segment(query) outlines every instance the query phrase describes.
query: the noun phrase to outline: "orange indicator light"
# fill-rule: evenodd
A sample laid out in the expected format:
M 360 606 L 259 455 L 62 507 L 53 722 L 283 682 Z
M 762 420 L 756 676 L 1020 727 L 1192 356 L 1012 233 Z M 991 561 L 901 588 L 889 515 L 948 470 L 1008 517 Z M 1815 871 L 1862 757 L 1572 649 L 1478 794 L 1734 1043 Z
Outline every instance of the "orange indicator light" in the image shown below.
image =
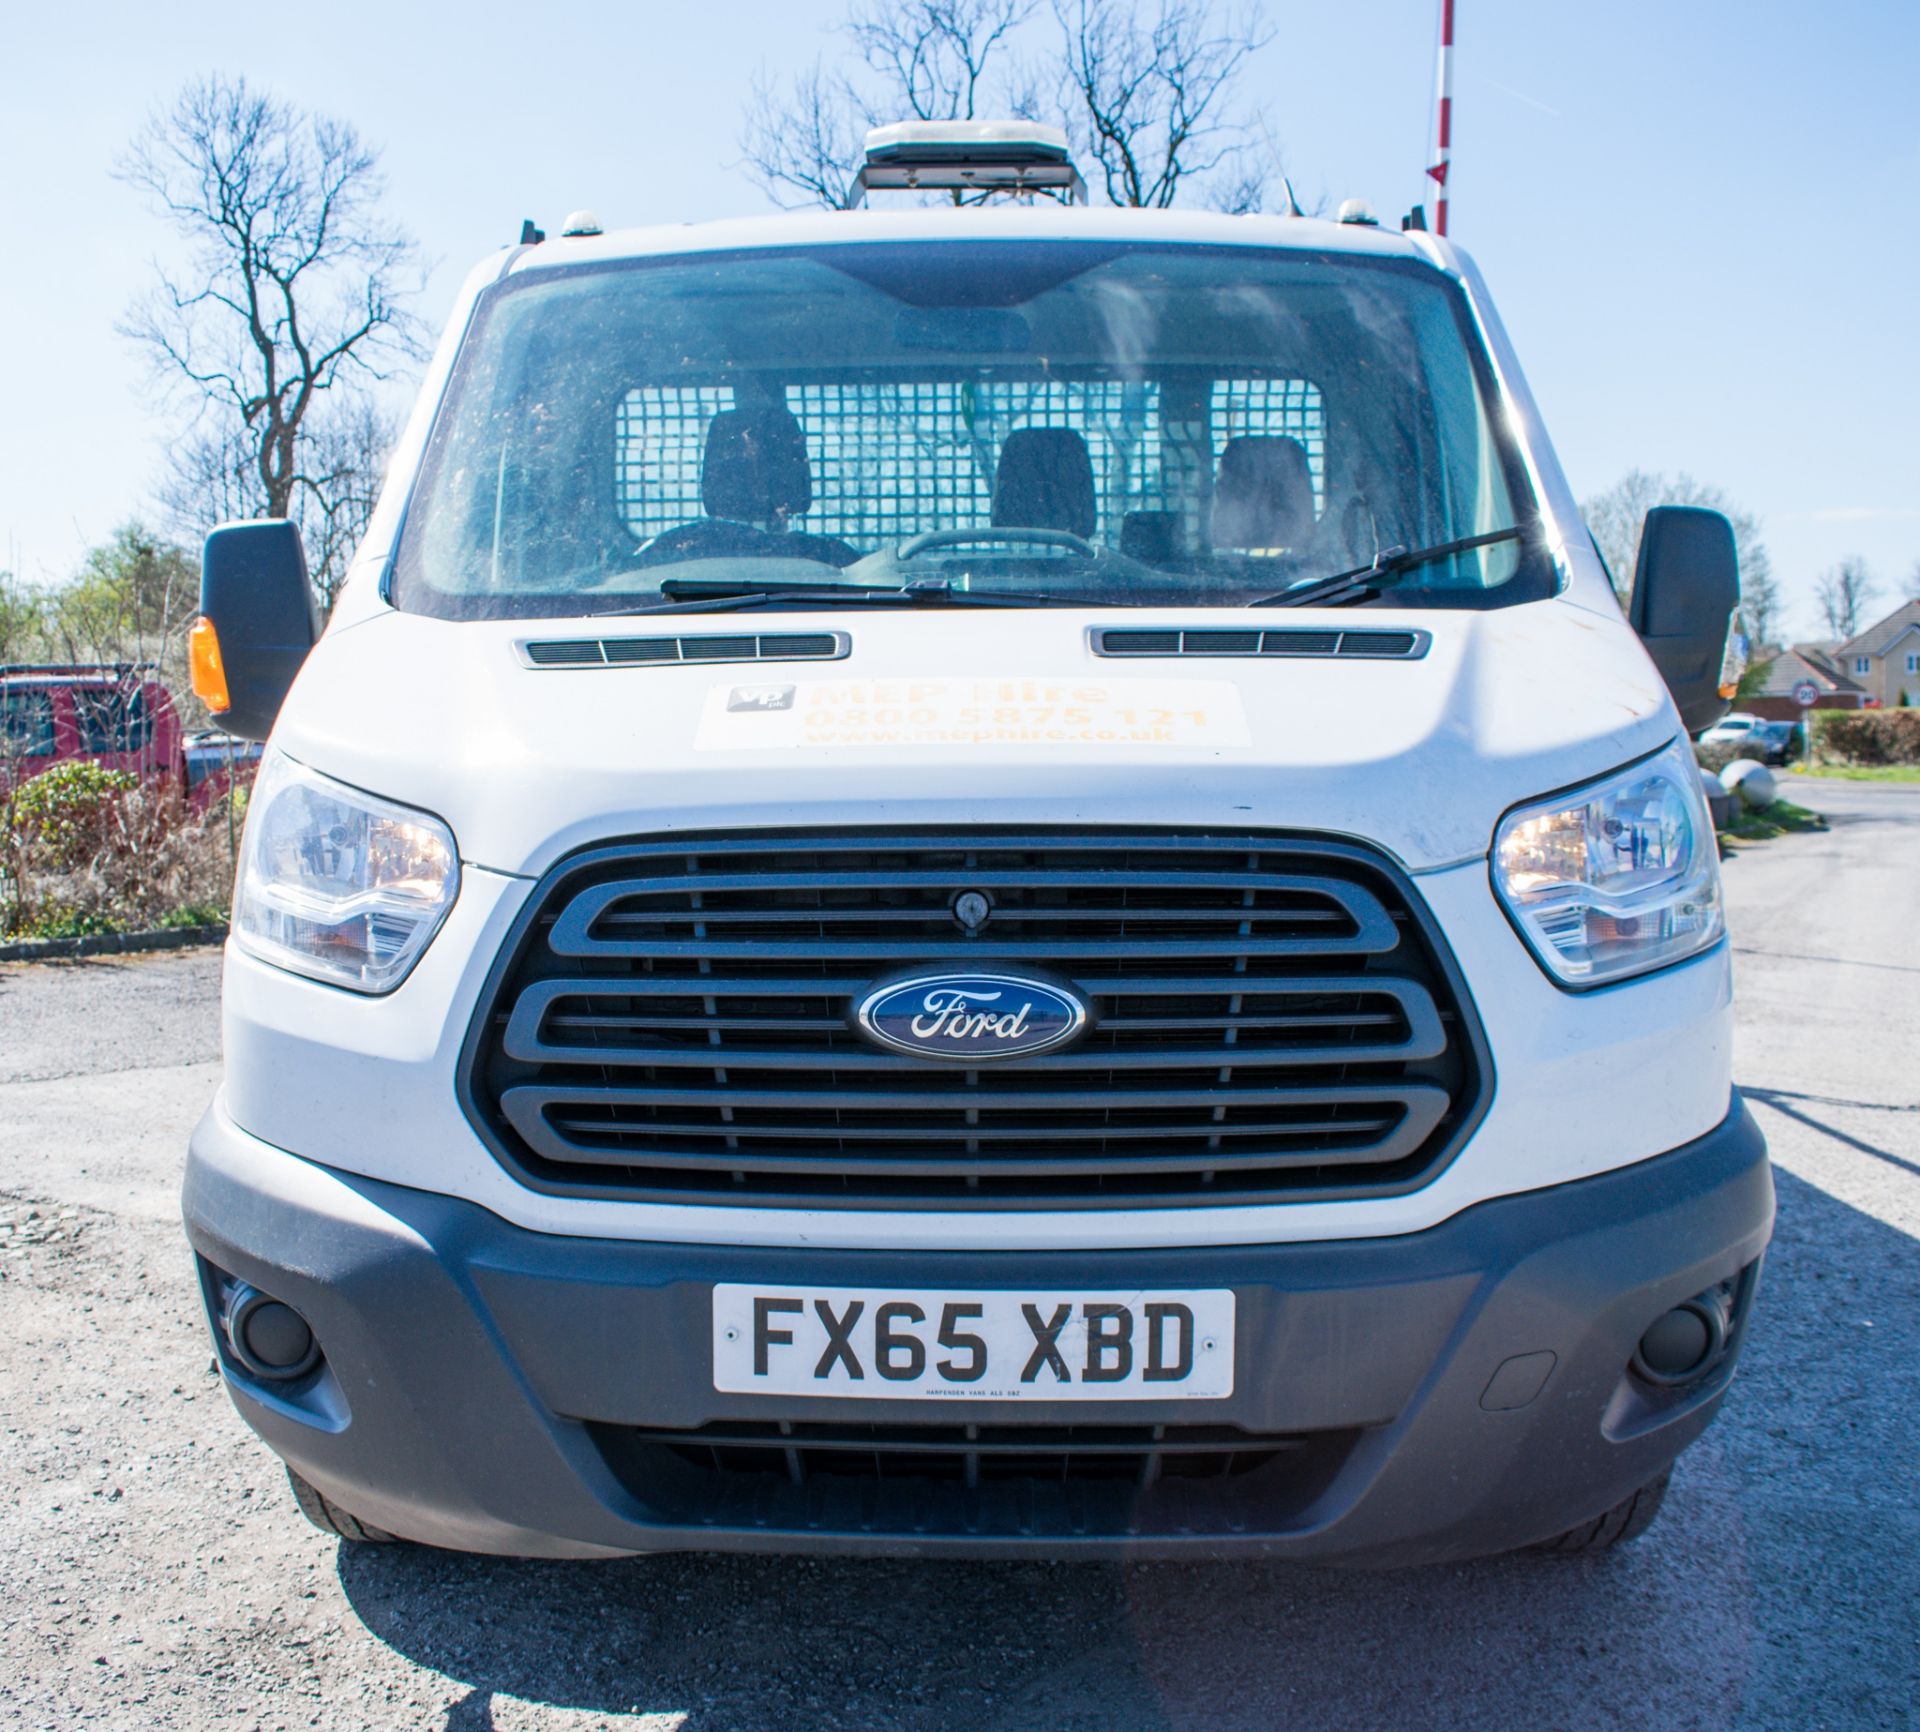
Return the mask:
M 194 622 L 189 634 L 189 656 L 192 689 L 211 712 L 224 713 L 232 707 L 217 631 L 213 622 L 203 615 Z

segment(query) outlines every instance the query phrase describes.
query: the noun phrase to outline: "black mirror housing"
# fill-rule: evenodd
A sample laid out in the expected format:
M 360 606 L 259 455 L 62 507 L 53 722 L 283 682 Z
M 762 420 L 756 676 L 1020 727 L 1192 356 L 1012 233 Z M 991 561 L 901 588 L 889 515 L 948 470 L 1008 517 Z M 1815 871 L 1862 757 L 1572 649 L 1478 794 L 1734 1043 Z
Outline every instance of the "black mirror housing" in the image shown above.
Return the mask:
M 1721 679 L 1740 593 L 1736 545 L 1731 525 L 1724 514 L 1694 507 L 1662 506 L 1648 512 L 1640 542 L 1628 616 L 1670 689 L 1688 734 L 1698 734 L 1725 714 L 1729 700 L 1721 696 Z
M 231 707 L 218 717 L 225 729 L 240 738 L 265 741 L 302 663 L 319 635 L 319 621 L 299 530 L 287 520 L 257 520 L 222 525 L 209 534 L 203 548 L 200 609 L 216 631 Z

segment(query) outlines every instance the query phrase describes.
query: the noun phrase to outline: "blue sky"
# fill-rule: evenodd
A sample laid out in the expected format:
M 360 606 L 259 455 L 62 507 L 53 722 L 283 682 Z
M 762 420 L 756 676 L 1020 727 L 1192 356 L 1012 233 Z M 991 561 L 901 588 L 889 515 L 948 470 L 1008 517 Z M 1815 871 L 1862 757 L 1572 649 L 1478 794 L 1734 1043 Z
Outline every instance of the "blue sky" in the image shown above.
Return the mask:
M 1689 470 L 1761 516 L 1796 631 L 1813 632 L 1813 576 L 1849 552 L 1869 558 L 1888 604 L 1920 556 L 1920 105 L 1920 5 L 1913 0 L 1609 0 L 1605 5 L 1459 0 L 1454 233 L 1480 260 L 1577 491 L 1598 491 L 1632 466 Z M 831 50 L 838 0 L 581 3 L 535 8 L 473 0 L 459 6 L 334 0 L 323 9 L 23 3 L 5 30 L 9 94 L 0 118 L 0 224 L 9 256 L 0 305 L 0 563 L 36 579 L 64 576 L 84 547 L 145 508 L 164 434 L 137 358 L 113 327 L 165 237 L 109 167 L 140 119 L 192 75 L 224 70 L 350 120 L 385 151 L 391 206 L 437 262 L 421 307 L 436 324 L 467 265 L 514 234 L 523 214 L 550 222 L 584 204 L 613 226 L 751 212 L 762 200 L 735 167 L 739 114 L 755 69 L 776 73 Z M 1302 191 L 1368 198 L 1390 219 L 1422 195 L 1436 0 L 1269 0 L 1274 35 L 1247 82 Z

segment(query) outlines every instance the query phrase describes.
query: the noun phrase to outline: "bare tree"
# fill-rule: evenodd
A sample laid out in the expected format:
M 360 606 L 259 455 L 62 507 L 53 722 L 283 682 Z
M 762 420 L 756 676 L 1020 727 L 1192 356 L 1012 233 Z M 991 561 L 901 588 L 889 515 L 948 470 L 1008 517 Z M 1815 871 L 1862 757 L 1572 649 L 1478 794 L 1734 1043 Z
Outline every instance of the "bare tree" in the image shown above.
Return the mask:
M 1035 14 L 1038 0 L 922 0 L 903 9 L 870 0 L 850 12 L 845 29 L 870 74 L 906 105 L 906 114 L 876 115 L 869 109 L 868 120 L 977 118 L 981 98 L 991 89 L 990 70 L 1004 57 L 1011 37 Z
M 1269 40 L 1257 6 L 1238 21 L 1221 20 L 1210 0 L 1158 0 L 1156 13 L 1144 23 L 1127 0 L 1052 0 L 1062 37 L 1061 80 L 1068 97 L 1069 131 L 1085 158 L 1096 165 L 1106 196 L 1113 204 L 1166 209 L 1178 201 L 1185 183 L 1223 180 L 1214 201 L 1231 210 L 1258 209 L 1266 176 L 1249 149 L 1249 124 L 1230 107 L 1237 79 L 1247 59 Z
M 334 589 L 345 571 L 371 517 L 399 429 L 398 418 L 366 393 L 351 393 L 329 407 L 309 428 L 296 508 L 309 561 L 324 603 L 330 608 Z
M 1624 605 L 1629 597 L 1644 519 L 1649 510 L 1660 505 L 1691 506 L 1723 512 L 1732 523 L 1740 569 L 1742 615 L 1754 646 L 1773 646 L 1783 625 L 1780 594 L 1757 517 L 1731 503 L 1720 489 L 1699 482 L 1686 473 L 1672 475 L 1635 469 L 1606 491 L 1583 502 L 1582 512 Z
M 861 104 L 844 79 L 827 74 L 818 61 L 782 92 L 762 75 L 756 77 L 740 140 L 746 173 L 774 203 L 789 209 L 816 205 L 831 209 L 844 208 L 860 122 Z
M 840 27 L 859 69 L 829 74 L 818 61 L 782 91 L 763 77 L 756 79 L 740 142 L 748 175 L 774 201 L 786 206 L 843 207 L 861 135 L 866 128 L 892 120 L 975 118 L 984 99 L 1018 112 L 1024 99 L 1014 89 L 1009 41 L 1035 13 L 1038 0 L 911 0 L 903 6 L 865 0 L 851 9 Z
M 323 606 L 328 608 L 372 511 L 397 432 L 396 419 L 367 393 L 337 392 L 304 419 L 300 440 L 300 468 L 287 514 L 299 523 L 311 574 Z M 160 504 L 177 524 L 198 527 L 233 519 L 275 514 L 261 510 L 254 445 L 245 426 L 210 416 L 178 438 L 170 451 L 167 475 L 156 492 Z
M 1920 559 L 1916 561 L 1905 582 L 1903 591 L 1908 600 L 1920 600 Z
M 309 554 L 324 598 L 338 579 L 353 536 L 334 533 L 354 521 L 364 460 L 343 465 L 319 431 L 366 427 L 366 395 L 421 353 L 419 327 L 404 303 L 418 287 L 415 243 L 378 212 L 383 186 L 376 155 L 349 125 L 258 94 L 243 81 L 215 77 L 192 83 L 135 138 L 117 167 L 120 178 L 143 193 L 185 244 L 177 268 L 154 264 L 154 288 L 130 309 L 121 329 L 147 350 L 163 390 L 184 406 L 186 424 L 175 446 L 165 501 L 184 524 L 199 528 L 223 515 L 292 517 L 305 529 L 326 526 Z
M 1821 574 L 1816 583 L 1816 600 L 1830 636 L 1841 641 L 1855 636 L 1861 628 L 1863 611 L 1878 587 L 1864 558 L 1852 554 Z
M 1273 146 L 1255 149 L 1253 123 L 1232 104 L 1245 61 L 1267 40 L 1257 6 L 1238 21 L 1225 20 L 1213 0 L 1156 0 L 1152 19 L 1142 23 L 1126 0 L 1055 0 L 1043 15 L 1036 0 L 858 0 L 839 30 L 852 52 L 840 70 L 818 62 L 782 88 L 758 79 L 742 128 L 743 167 L 763 192 L 780 204 L 842 207 L 863 129 L 892 119 L 974 119 L 990 111 L 1033 119 L 1056 107 L 1098 190 L 1115 204 L 1165 208 L 1197 189 L 1217 208 L 1240 211 L 1259 208 Z M 953 202 L 972 202 L 983 195 L 954 191 Z

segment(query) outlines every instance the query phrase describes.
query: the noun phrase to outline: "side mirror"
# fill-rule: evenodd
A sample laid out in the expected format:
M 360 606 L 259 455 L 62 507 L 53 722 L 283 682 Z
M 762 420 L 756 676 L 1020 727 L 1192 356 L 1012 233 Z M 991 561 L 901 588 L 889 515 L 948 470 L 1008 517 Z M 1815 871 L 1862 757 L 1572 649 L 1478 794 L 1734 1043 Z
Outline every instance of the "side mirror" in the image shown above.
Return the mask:
M 200 601 L 201 618 L 193 629 L 190 647 L 194 689 L 228 732 L 245 739 L 266 740 L 294 678 L 318 636 L 319 624 L 299 530 L 286 520 L 257 520 L 224 525 L 211 532 L 204 543 Z
M 1688 734 L 1697 734 L 1724 715 L 1732 693 L 1723 694 L 1729 643 L 1741 594 L 1734 532 L 1727 518 L 1718 512 L 1691 507 L 1663 506 L 1650 510 L 1643 526 L 1630 604 L 1630 623 L 1642 639 L 1672 694 Z

